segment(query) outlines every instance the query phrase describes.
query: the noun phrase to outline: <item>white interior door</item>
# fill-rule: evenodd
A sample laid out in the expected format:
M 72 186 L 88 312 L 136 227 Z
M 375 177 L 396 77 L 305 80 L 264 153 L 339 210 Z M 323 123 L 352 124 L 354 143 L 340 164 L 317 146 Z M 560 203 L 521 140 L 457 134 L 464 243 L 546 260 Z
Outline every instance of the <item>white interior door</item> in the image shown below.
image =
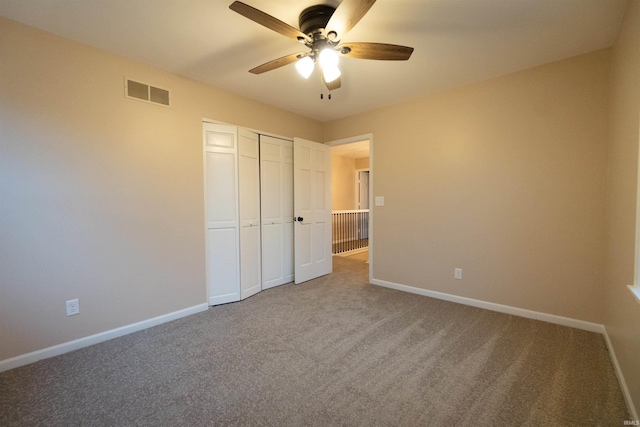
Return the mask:
M 206 262 L 206 270 L 208 293 L 208 301 L 211 306 L 240 300 L 239 241 L 238 218 L 237 128 L 233 126 L 227 126 L 207 123 L 203 123 L 203 133 L 205 157 Z
M 331 158 L 329 146 L 294 137 L 294 243 L 295 284 L 301 283 L 319 276 L 332 273 L 331 233 Z
M 369 209 L 369 171 L 357 171 L 358 187 L 358 209 L 362 210 Z
M 256 133 L 240 128 L 238 132 L 238 151 L 239 193 L 240 239 L 240 277 L 241 299 L 249 297 L 261 291 L 261 244 L 260 221 L 260 187 L 259 164 L 259 141 Z

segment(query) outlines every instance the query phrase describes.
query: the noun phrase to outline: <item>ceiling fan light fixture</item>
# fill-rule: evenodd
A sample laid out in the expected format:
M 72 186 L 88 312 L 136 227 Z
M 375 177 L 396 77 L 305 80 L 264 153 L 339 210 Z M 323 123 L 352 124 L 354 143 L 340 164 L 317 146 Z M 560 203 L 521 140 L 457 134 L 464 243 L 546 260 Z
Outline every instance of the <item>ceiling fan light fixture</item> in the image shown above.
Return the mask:
M 323 66 L 322 69 L 323 75 L 325 82 L 329 83 L 332 82 L 341 76 L 341 72 L 337 65 L 331 65 L 327 66 Z
M 323 70 L 326 68 L 337 67 L 339 58 L 337 52 L 333 48 L 327 47 L 320 51 L 319 57 L 319 61 L 321 66 Z
M 300 75 L 306 79 L 312 74 L 314 67 L 314 62 L 312 58 L 308 56 L 304 56 L 304 57 L 297 61 L 295 65 Z

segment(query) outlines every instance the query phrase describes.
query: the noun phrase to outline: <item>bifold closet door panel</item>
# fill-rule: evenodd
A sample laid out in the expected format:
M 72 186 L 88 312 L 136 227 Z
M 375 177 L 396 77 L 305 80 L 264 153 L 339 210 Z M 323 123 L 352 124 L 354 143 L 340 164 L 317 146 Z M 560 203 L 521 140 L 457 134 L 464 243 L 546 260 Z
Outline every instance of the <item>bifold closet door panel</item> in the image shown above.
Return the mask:
M 233 228 L 237 227 L 237 211 L 236 204 L 237 190 L 235 181 L 236 167 L 236 155 L 232 153 L 206 152 L 206 159 L 207 191 L 207 224 L 209 228 Z
M 293 208 L 292 204 L 293 192 L 293 184 L 292 165 L 286 163 L 287 156 L 292 157 L 291 142 L 262 135 L 260 141 L 261 206 L 262 242 L 262 288 L 266 289 L 293 281 Z
M 211 306 L 240 300 L 239 235 L 238 224 L 238 180 L 237 157 L 237 131 L 236 127 L 203 123 L 203 130 L 205 165 L 206 254 L 208 301 Z
M 240 128 L 238 137 L 239 159 L 239 188 L 240 232 L 240 263 L 241 300 L 260 292 L 262 288 L 261 269 L 260 197 L 259 144 L 258 134 Z
M 238 254 L 237 229 L 236 189 L 234 177 L 236 173 L 236 156 L 232 153 L 206 152 L 207 174 L 207 258 L 208 278 L 210 293 L 210 305 L 222 304 L 239 300 Z
M 283 220 L 284 224 L 283 231 L 283 277 L 284 283 L 288 283 L 294 280 L 294 223 L 293 219 L 294 213 L 294 205 L 293 196 L 294 192 L 293 177 L 293 143 L 290 141 L 284 141 L 281 147 L 282 163 L 282 189 L 283 211 Z
M 281 191 L 282 172 L 280 158 L 280 145 L 278 140 L 260 135 L 261 170 L 261 204 L 262 226 L 262 242 L 263 280 L 262 285 L 264 289 L 283 284 L 282 279 L 283 275 L 282 268 L 283 246 L 282 198 Z
M 263 240 L 264 244 L 263 257 L 263 281 L 262 286 L 265 289 L 285 283 L 287 283 L 282 281 L 283 274 L 282 269 L 282 259 L 283 255 L 282 238 L 282 224 L 272 224 L 268 225 L 263 225 Z
M 210 273 L 208 277 L 210 292 L 209 305 L 215 305 L 238 301 L 239 299 L 237 257 L 238 247 L 236 229 L 230 228 L 207 229 L 207 268 Z

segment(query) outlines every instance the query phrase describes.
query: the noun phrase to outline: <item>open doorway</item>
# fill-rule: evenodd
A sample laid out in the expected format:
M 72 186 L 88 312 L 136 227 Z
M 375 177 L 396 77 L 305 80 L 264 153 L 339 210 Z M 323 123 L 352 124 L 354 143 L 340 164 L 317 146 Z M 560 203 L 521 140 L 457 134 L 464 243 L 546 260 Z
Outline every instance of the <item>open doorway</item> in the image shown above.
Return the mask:
M 369 263 L 370 255 L 370 208 L 369 203 L 371 191 L 371 147 L 370 136 L 330 142 L 332 159 L 332 251 L 334 256 L 347 257 Z

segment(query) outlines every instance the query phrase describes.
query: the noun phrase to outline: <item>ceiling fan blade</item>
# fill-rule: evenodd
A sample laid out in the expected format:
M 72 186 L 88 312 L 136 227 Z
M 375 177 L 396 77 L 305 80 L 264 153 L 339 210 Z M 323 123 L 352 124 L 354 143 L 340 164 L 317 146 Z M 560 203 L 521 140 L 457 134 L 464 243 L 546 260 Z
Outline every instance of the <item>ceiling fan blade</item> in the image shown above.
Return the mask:
M 276 18 L 246 4 L 235 0 L 229 7 L 230 9 L 259 24 L 294 40 L 305 42 L 311 42 L 311 39 L 306 35 L 297 29 L 281 21 Z
M 333 40 L 339 40 L 350 30 L 355 26 L 374 4 L 376 0 L 343 0 L 332 15 L 326 26 L 326 33 L 334 32 L 338 35 Z
M 415 48 L 391 44 L 358 42 L 353 43 L 346 43 L 338 47 L 338 51 L 344 56 L 352 58 L 379 60 L 408 60 Z M 348 53 L 344 51 L 349 50 Z
M 303 52 L 300 52 L 292 54 L 267 62 L 248 71 L 254 74 L 259 74 L 276 69 L 281 67 L 295 62 L 299 60 L 303 56 L 307 54 Z
M 339 77 L 334 80 L 330 82 L 326 82 L 325 78 L 324 80 L 324 76 L 322 73 L 322 81 L 329 91 L 335 90 L 341 87 L 341 77 Z

